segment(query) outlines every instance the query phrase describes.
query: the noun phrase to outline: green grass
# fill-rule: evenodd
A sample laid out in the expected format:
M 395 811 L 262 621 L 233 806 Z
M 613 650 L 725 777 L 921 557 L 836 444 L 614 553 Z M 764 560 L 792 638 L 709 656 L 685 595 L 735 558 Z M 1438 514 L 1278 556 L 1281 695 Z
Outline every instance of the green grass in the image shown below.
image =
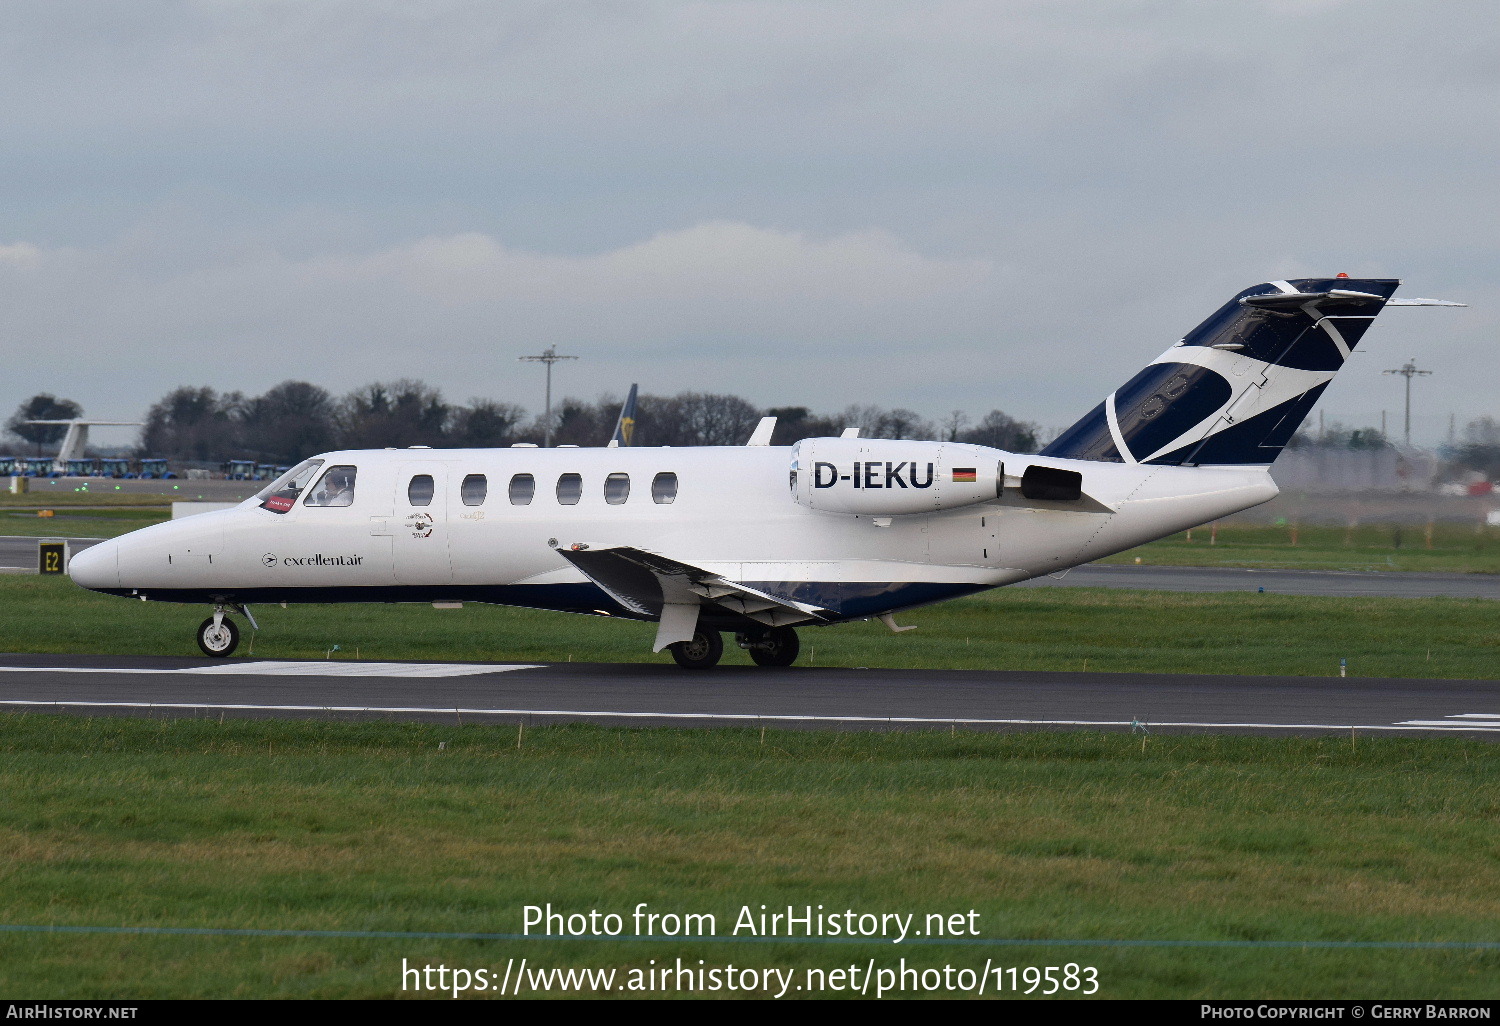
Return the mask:
M 191 720 L 164 721 L 0 716 L 0 907 L 6 924 L 520 933 L 523 904 L 627 912 L 642 901 L 658 911 L 715 912 L 725 934 L 739 906 L 823 904 L 828 910 L 979 913 L 984 938 L 1492 942 L 1500 939 L 1500 746 L 1462 740 L 1290 739 L 1062 734 L 847 733 L 546 728 Z M 1500 952 L 1299 949 L 967 948 L 925 946 L 250 938 L 0 934 L 0 991 L 11 997 L 392 996 L 401 959 L 490 969 L 525 955 L 533 966 L 645 966 L 648 959 L 827 968 L 859 962 L 965 966 L 1081 963 L 1099 967 L 1103 997 L 1492 997 Z
M 1447 523 L 1426 525 L 1365 524 L 1348 526 L 1278 524 L 1268 525 L 1230 522 L 1218 524 L 1217 530 L 1204 526 L 1100 560 L 1106 563 L 1135 563 L 1178 566 L 1214 566 L 1283 569 L 1500 573 L 1500 528 Z
M 1340 657 L 1354 676 L 1500 679 L 1500 606 L 1487 600 L 1323 598 L 1247 593 L 1204 594 L 1083 589 L 1004 589 L 899 615 L 897 621 L 920 629 L 895 636 L 873 621 L 803 630 L 800 665 L 1137 672 L 1336 675 Z M 253 635 L 247 626 L 237 655 L 264 658 L 322 658 L 337 644 L 336 658 L 518 661 L 669 661 L 668 655 L 650 653 L 654 624 L 473 604 L 458 610 L 435 610 L 423 604 L 253 606 L 261 630 Z M 139 602 L 85 592 L 64 578 L 0 575 L 0 652 L 198 655 L 192 634 L 208 607 Z M 749 656 L 730 643 L 724 662 L 749 665 Z
M 53 516 L 41 517 L 33 510 L 22 511 L 0 507 L 0 535 L 66 538 L 110 538 L 170 519 L 170 510 L 159 506 L 127 506 L 104 508 L 80 508 L 65 506 L 53 510 Z

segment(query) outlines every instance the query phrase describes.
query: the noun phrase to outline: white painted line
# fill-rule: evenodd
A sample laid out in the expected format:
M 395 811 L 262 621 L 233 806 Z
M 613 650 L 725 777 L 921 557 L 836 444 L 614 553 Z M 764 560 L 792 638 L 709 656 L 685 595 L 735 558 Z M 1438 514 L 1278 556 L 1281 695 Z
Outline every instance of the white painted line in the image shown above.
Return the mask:
M 0 672 L 30 673 L 39 672 L 72 673 L 151 674 L 159 675 L 183 672 L 175 669 L 106 668 L 68 667 L 22 667 L 0 666 Z
M 1401 721 L 1399 725 L 1406 726 L 1437 727 L 1446 727 L 1454 729 L 1500 729 L 1500 721 L 1494 720 L 1460 721 L 1453 719 L 1443 720 L 1421 720 Z
M 462 676 L 536 668 L 538 664 L 464 664 L 369 662 L 342 662 L 328 660 L 324 661 L 285 661 L 239 662 L 175 671 L 184 673 L 226 675 L 340 676 L 364 677 L 418 677 L 429 678 Z
M 1130 727 L 1134 721 L 1091 721 L 1087 720 L 947 717 L 675 712 L 600 710 L 559 710 L 508 708 L 416 707 L 285 705 L 234 703 L 65 701 L 10 699 L 0 701 L 0 705 L 42 707 L 57 707 L 336 712 L 359 713 L 411 713 L 504 716 L 528 716 L 727 721 L 736 722 L 803 722 L 896 724 Z M 1446 731 L 1500 732 L 1500 725 L 1484 726 L 1446 722 L 1399 724 L 1324 724 L 1290 723 L 1152 721 L 1147 726 L 1154 728 L 1172 727 L 1276 730 L 1289 729 L 1387 731 L 1437 730 Z
M 1452 714 L 1446 719 L 1469 719 L 1492 720 L 1500 720 L 1500 713 L 1468 713 L 1466 714 Z
M 462 676 L 540 668 L 542 664 L 457 664 L 423 663 L 348 662 L 327 660 L 323 661 L 287 661 L 237 662 L 197 667 L 144 669 L 140 668 L 60 667 L 47 666 L 29 667 L 0 666 L 0 672 L 33 673 L 117 674 L 152 675 L 258 675 L 366 677 L 431 678 Z

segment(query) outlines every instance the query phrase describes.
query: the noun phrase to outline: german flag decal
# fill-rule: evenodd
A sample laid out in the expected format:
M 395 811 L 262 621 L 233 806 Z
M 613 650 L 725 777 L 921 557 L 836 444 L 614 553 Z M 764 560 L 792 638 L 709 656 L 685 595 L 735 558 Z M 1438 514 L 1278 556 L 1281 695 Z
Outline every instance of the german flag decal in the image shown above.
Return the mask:
M 975 468 L 954 468 L 952 472 L 952 480 L 955 482 L 977 482 L 977 472 Z

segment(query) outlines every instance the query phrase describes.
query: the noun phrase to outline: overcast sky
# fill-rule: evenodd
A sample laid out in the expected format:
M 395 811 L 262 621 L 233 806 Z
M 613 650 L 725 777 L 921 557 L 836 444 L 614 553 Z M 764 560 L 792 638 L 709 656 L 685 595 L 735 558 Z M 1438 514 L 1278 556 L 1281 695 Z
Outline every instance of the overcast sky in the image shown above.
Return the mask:
M 1401 382 L 1380 373 L 1412 357 L 1435 374 L 1414 385 L 1420 440 L 1500 407 L 1500 23 L 1492 0 L 1241 0 L 1237 2 L 551 2 L 435 0 L 0 1 L 0 417 L 38 390 L 76 398 L 91 417 L 131 419 L 179 383 L 256 392 L 292 377 L 342 392 L 375 378 L 422 377 L 457 402 L 482 395 L 541 409 L 541 369 L 515 360 L 551 344 L 582 359 L 558 367 L 557 393 L 728 391 L 764 405 L 904 405 L 932 417 L 998 408 L 1056 429 L 1070 423 L 1242 287 L 1273 278 L 1338 273 L 1405 278 L 1403 294 L 1469 301 L 1470 310 L 1390 310 L 1324 399 L 1330 420 L 1400 424 Z

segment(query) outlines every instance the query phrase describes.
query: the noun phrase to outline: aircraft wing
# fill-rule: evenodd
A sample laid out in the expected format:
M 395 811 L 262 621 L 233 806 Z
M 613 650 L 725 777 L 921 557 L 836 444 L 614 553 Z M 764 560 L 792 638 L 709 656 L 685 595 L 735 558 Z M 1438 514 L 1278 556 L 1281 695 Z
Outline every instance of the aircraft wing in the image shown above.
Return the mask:
M 824 611 L 814 606 L 775 597 L 701 568 L 637 548 L 624 546 L 598 549 L 556 550 L 624 607 L 641 615 L 659 619 L 661 626 L 657 640 L 657 651 L 674 641 L 689 640 L 696 626 L 698 606 L 715 605 L 773 627 L 826 619 Z M 691 623 L 682 613 L 691 612 Z

